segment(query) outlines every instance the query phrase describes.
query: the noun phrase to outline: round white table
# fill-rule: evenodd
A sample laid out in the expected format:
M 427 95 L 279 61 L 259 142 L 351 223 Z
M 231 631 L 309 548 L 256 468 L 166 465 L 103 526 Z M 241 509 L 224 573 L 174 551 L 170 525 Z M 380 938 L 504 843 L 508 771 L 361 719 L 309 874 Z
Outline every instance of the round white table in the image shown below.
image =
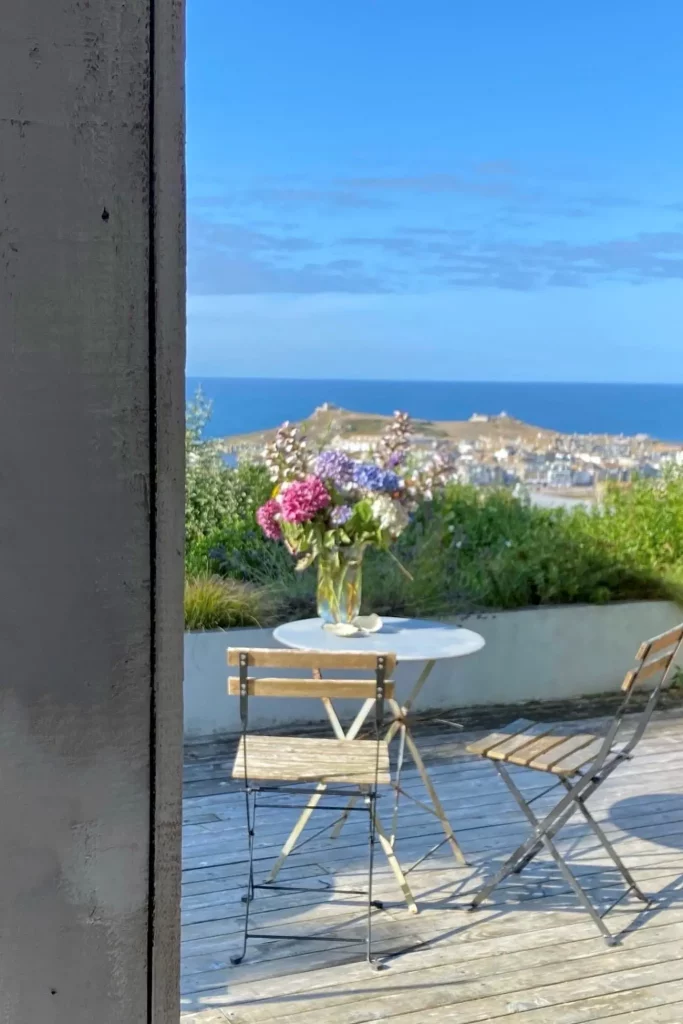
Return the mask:
M 356 650 L 395 653 L 399 662 L 431 661 L 467 656 L 481 650 L 485 644 L 484 638 L 477 633 L 460 626 L 425 620 L 394 617 L 383 618 L 383 628 L 376 633 L 351 637 L 340 637 L 322 627 L 322 619 L 312 618 L 283 624 L 274 631 L 275 640 L 287 647 L 305 650 L 343 651 Z
M 410 909 L 416 911 L 417 907 L 405 877 L 411 870 L 445 844 L 449 844 L 457 860 L 464 864 L 465 859 L 411 732 L 408 716 L 438 660 L 454 659 L 476 653 L 485 646 L 485 639 L 474 631 L 458 626 L 432 621 L 387 616 L 383 621 L 382 629 L 375 633 L 342 638 L 323 628 L 322 619 L 315 618 L 286 623 L 274 630 L 274 639 L 286 647 L 309 651 L 358 651 L 396 654 L 398 662 L 425 662 L 424 667 L 405 701 L 400 705 L 394 697 L 387 701 L 394 718 L 384 738 L 389 743 L 400 733 L 400 743 L 393 785 L 395 795 L 392 825 L 388 842 L 392 851 L 396 843 L 399 799 L 401 795 L 413 800 L 436 817 L 441 824 L 446 837 L 403 872 L 396 863 L 395 870 Z M 418 771 L 429 797 L 430 804 L 420 801 L 402 787 L 401 779 L 406 747 Z M 373 706 L 372 700 L 366 702 L 347 732 L 343 732 L 338 718 L 329 701 L 324 703 L 337 738 L 352 740 L 357 736 Z M 302 816 L 289 839 L 278 862 L 277 870 L 298 839 L 307 819 Z M 338 836 L 349 814 L 345 812 L 332 831 L 332 837 Z M 384 829 L 378 820 L 380 835 L 384 835 Z

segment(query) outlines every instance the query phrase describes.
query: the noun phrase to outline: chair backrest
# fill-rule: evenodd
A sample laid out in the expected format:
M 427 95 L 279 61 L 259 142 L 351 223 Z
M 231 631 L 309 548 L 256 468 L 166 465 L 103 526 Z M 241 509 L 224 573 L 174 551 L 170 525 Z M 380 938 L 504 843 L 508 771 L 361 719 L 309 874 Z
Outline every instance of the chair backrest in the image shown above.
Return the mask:
M 640 683 L 658 676 L 659 678 L 654 687 L 660 687 L 666 683 L 672 670 L 675 666 L 675 660 L 683 639 L 683 623 L 641 644 L 636 654 L 636 667 L 627 673 L 622 684 L 622 691 L 629 693 Z
M 388 653 L 309 651 L 260 649 L 252 648 L 246 649 L 228 648 L 228 665 L 240 669 L 240 676 L 230 676 L 228 680 L 228 694 L 239 696 L 245 679 L 248 697 L 327 698 L 375 699 L 378 672 L 383 676 L 384 697 L 393 697 L 394 683 L 388 677 L 396 665 L 396 656 Z M 312 678 L 256 677 L 249 675 L 249 668 L 309 670 Z M 372 672 L 372 679 L 320 678 L 321 670 Z
M 639 685 L 648 683 L 650 694 L 645 706 L 639 715 L 635 730 L 621 753 L 621 757 L 631 752 L 641 738 L 651 718 L 662 690 L 669 681 L 676 666 L 676 660 L 683 643 L 683 623 L 642 643 L 635 654 L 636 666 L 627 672 L 621 687 L 625 697 L 617 713 L 614 725 L 610 732 L 613 741 L 619 729 L 633 694 Z
M 376 720 L 378 727 L 384 716 L 384 700 L 394 696 L 394 682 L 389 677 L 396 665 L 396 655 L 389 653 L 350 651 L 341 652 L 246 648 L 227 648 L 228 666 L 239 668 L 239 675 L 228 678 L 228 694 L 240 697 L 240 713 L 244 730 L 247 724 L 249 698 L 259 697 L 314 698 L 326 700 L 339 699 L 372 700 L 376 702 Z M 254 677 L 249 671 L 254 668 L 263 669 L 306 670 L 311 673 L 311 677 L 290 678 L 283 676 Z M 372 673 L 371 678 L 321 678 L 322 670 L 331 670 L 338 673 L 350 671 Z

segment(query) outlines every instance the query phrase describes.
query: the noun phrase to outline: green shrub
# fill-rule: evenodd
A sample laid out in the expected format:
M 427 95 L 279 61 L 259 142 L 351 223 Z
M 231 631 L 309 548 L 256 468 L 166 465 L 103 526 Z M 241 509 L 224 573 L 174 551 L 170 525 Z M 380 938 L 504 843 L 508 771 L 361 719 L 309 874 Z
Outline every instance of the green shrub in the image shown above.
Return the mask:
M 199 468 L 188 475 L 186 517 L 186 570 L 193 573 L 209 571 L 248 581 L 258 581 L 259 568 L 263 560 L 275 557 L 270 550 L 273 546 L 263 535 L 255 520 L 256 509 L 270 496 L 271 485 L 264 467 L 245 464 L 233 469 L 222 465 L 217 469 Z
M 201 575 L 186 578 L 184 596 L 185 628 L 189 630 L 207 630 L 223 628 L 272 625 L 280 617 L 277 597 L 267 589 L 216 576 Z
M 229 479 L 222 455 L 215 442 L 203 439 L 203 433 L 211 413 L 211 403 L 204 399 L 199 389 L 192 402 L 188 403 L 186 414 L 186 433 L 185 437 L 186 471 L 185 532 L 186 551 L 191 551 L 194 544 L 199 543 L 214 529 L 219 526 L 227 508 L 226 490 L 229 486 Z
M 193 574 L 219 571 L 224 575 L 247 580 L 251 578 L 249 563 L 258 563 L 266 543 L 255 523 L 255 510 L 270 497 L 271 485 L 265 466 L 241 463 L 235 470 L 226 465 L 222 453 L 214 441 L 203 439 L 203 432 L 210 417 L 211 407 L 199 390 L 193 401 L 188 404 L 186 434 L 186 495 L 185 520 L 186 572 Z
M 608 486 L 600 509 L 584 514 L 589 522 L 583 524 L 587 532 L 607 550 L 617 553 L 645 570 L 680 578 L 683 573 L 683 470 L 673 469 L 657 480 L 637 479 L 628 487 Z
M 426 616 L 487 609 L 507 609 L 543 605 L 646 599 L 682 599 L 683 494 L 679 477 L 654 484 L 640 481 L 632 491 L 609 493 L 604 512 L 540 508 L 522 503 L 505 490 L 487 491 L 464 485 L 452 486 L 440 500 L 421 509 L 396 547 L 396 554 L 415 579 L 411 583 L 390 560 L 371 553 L 364 571 L 364 600 L 368 610 Z

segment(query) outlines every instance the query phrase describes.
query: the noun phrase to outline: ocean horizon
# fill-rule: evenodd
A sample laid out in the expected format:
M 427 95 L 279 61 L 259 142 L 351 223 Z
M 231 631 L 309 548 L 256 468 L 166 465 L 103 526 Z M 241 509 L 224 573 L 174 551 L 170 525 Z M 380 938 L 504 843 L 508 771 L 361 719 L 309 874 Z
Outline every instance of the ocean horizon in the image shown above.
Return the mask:
M 213 406 L 211 419 L 206 431 L 207 436 L 220 437 L 257 431 L 275 427 L 286 420 L 303 420 L 325 401 L 352 411 L 389 415 L 396 409 L 406 410 L 415 418 L 434 420 L 467 420 L 474 414 L 496 415 L 502 412 L 532 425 L 567 433 L 645 434 L 663 441 L 683 441 L 683 384 L 524 383 L 474 382 L 384 381 L 203 377 L 186 377 L 186 393 L 189 400 L 200 387 Z

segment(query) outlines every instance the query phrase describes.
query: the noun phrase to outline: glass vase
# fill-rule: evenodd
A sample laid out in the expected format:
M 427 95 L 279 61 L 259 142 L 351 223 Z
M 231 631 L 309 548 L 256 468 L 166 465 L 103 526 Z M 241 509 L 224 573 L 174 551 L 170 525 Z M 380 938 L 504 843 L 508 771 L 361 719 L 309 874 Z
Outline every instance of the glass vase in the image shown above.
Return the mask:
M 317 609 L 322 622 L 330 624 L 350 623 L 359 615 L 361 604 L 363 547 L 350 545 L 332 549 L 323 553 L 318 560 Z

